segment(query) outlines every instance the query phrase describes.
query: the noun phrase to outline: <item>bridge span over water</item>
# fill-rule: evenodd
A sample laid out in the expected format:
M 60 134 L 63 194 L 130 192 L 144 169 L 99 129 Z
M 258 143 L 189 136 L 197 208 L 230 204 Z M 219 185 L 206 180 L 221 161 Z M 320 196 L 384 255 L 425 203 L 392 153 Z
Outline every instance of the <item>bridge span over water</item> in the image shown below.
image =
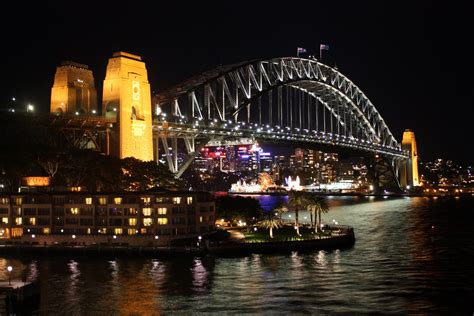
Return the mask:
M 161 92 L 149 99 L 150 93 L 145 66 L 139 56 L 123 53 L 116 53 L 109 61 L 104 87 L 104 101 L 102 107 L 103 123 L 99 129 L 106 132 L 106 152 L 121 157 L 138 155 L 141 159 L 158 159 L 160 151 L 164 150 L 169 169 L 179 177 L 188 168 L 203 146 L 209 144 L 246 143 L 255 141 L 291 144 L 334 151 L 347 151 L 366 158 L 373 175 L 375 189 L 397 191 L 403 186 L 414 182 L 408 178 L 414 152 L 409 145 L 403 146 L 394 136 L 375 106 L 356 84 L 336 69 L 313 59 L 286 57 L 254 60 L 218 67 L 200 74 Z M 185 149 L 186 158 L 182 161 L 177 160 L 180 148 Z M 71 113 L 61 110 L 62 120 Z

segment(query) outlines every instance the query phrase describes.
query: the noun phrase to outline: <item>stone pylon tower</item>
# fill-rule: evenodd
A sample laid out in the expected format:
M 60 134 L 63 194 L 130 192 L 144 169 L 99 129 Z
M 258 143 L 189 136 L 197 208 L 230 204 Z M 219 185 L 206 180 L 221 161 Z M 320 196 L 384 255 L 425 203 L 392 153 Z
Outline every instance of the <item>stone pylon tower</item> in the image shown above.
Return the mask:
M 418 158 L 416 141 L 414 132 L 410 129 L 406 129 L 403 134 L 402 145 L 402 149 L 409 152 L 409 159 L 405 161 L 401 168 L 400 181 L 400 185 L 404 188 L 408 187 L 412 188 L 420 185 L 419 179 L 418 168 Z
M 103 85 L 103 97 L 102 114 L 109 118 L 116 117 L 116 126 L 111 134 L 110 153 L 120 158 L 133 157 L 145 161 L 153 160 L 152 122 L 151 107 L 151 94 L 145 64 L 139 56 L 123 52 L 116 52 L 109 60 Z
M 97 113 L 97 94 L 93 75 L 91 70 L 88 69 L 88 66 L 69 61 L 66 61 L 61 63 L 57 68 L 51 94 L 51 102 L 50 109 L 51 113 L 60 114 L 64 113 L 82 115 Z

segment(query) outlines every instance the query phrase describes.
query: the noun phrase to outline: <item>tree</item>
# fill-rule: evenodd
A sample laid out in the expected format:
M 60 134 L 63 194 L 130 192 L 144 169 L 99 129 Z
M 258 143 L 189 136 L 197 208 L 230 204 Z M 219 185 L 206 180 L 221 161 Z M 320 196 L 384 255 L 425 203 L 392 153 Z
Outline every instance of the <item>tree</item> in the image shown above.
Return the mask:
M 265 229 L 269 229 L 269 232 L 270 238 L 274 239 L 273 238 L 273 229 L 277 229 L 281 227 L 282 225 L 280 220 L 272 216 L 269 218 L 259 222 L 258 225 L 258 226 L 263 228 Z
M 317 221 L 318 222 L 315 229 L 315 233 L 319 231 L 321 227 L 321 214 L 323 213 L 327 213 L 329 209 L 328 202 L 327 204 L 327 200 L 325 197 L 313 194 L 307 194 L 306 199 L 306 207 L 310 212 L 313 211 L 315 216 L 315 222 Z
M 122 186 L 125 191 L 145 191 L 154 188 L 162 188 L 170 190 L 184 189 L 184 184 L 182 180 L 176 179 L 172 173 L 162 164 L 158 164 L 153 161 L 142 161 L 131 157 L 121 159 L 122 181 Z
M 227 220 L 231 220 L 242 219 L 246 222 L 250 222 L 255 219 L 258 219 L 262 214 L 262 209 L 258 200 L 248 197 L 237 196 L 233 197 L 234 196 L 225 195 L 227 196 L 220 196 L 215 200 L 216 204 L 216 216 Z
M 329 208 L 326 197 L 318 196 L 316 197 L 317 201 L 316 208 L 318 212 L 318 222 L 317 229 L 320 230 L 321 228 L 321 224 L 322 216 L 321 218 L 322 213 L 328 213 L 329 209 Z
M 295 212 L 295 227 L 297 231 L 297 234 L 300 235 L 299 230 L 299 224 L 298 220 L 299 212 L 299 208 L 306 208 L 307 203 L 306 196 L 305 192 L 301 191 L 290 190 L 288 197 L 288 203 L 290 206 Z
M 274 212 L 278 213 L 280 221 L 282 218 L 282 214 L 288 211 L 288 206 L 287 204 L 283 202 L 279 202 L 273 209 L 273 213 Z

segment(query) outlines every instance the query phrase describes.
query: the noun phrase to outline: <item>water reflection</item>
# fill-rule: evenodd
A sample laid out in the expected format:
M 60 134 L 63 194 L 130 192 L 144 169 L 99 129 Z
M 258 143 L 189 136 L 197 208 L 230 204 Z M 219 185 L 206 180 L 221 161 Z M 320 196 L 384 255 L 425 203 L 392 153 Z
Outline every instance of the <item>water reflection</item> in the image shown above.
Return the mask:
M 351 223 L 355 228 L 357 240 L 352 249 L 300 253 L 296 252 L 286 255 L 255 255 L 231 258 L 198 257 L 160 258 L 37 258 L 0 258 L 0 278 L 7 279 L 6 266 L 12 264 L 16 278 L 24 271 L 30 280 L 39 279 L 41 289 L 40 314 L 161 314 L 183 313 L 276 314 L 365 314 L 379 312 L 386 314 L 447 314 L 451 312 L 469 314 L 473 311 L 474 265 L 474 247 L 472 242 L 474 202 L 463 199 L 427 199 L 423 198 L 373 199 L 363 197 L 355 199 L 333 197 L 329 214 L 323 214 L 323 221 L 330 222 L 334 219 L 341 223 Z

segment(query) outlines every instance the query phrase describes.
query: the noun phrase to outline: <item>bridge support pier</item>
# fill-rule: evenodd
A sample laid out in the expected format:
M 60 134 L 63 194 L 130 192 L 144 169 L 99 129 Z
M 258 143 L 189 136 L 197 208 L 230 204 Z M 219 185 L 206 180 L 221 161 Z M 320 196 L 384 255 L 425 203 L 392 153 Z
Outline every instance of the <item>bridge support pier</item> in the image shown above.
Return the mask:
M 402 192 L 398 178 L 398 172 L 399 174 L 398 165 L 399 165 L 398 160 L 391 158 L 387 158 L 377 154 L 374 156 L 366 159 L 366 164 L 368 168 L 368 178 L 372 181 L 373 187 L 373 193 L 377 195 L 382 195 L 386 193 L 394 193 L 398 194 Z

